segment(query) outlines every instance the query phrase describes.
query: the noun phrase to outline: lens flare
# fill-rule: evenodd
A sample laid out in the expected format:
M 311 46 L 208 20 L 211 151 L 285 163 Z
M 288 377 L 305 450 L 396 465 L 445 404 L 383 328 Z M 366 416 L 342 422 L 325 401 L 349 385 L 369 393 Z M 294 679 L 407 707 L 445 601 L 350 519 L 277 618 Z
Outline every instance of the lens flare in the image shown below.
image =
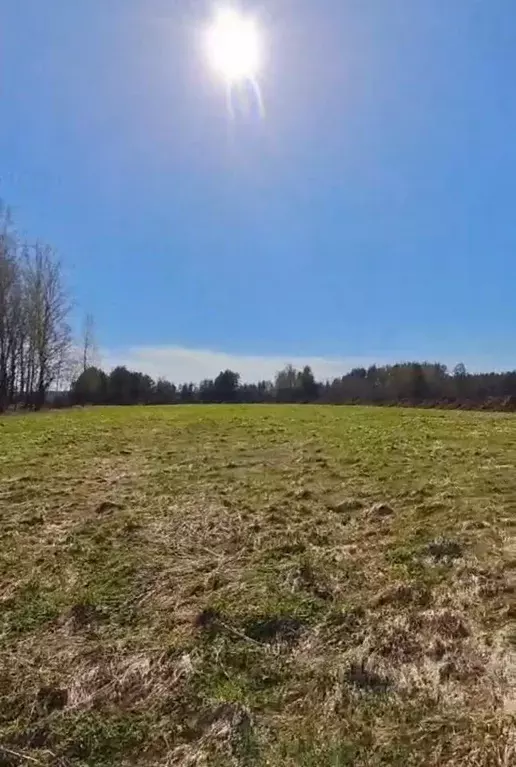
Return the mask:
M 260 116 L 264 115 L 263 99 L 258 78 L 263 62 L 263 48 L 261 30 L 255 18 L 247 15 L 233 7 L 219 7 L 211 24 L 206 32 L 205 41 L 206 56 L 211 67 L 225 81 L 227 90 L 227 103 L 229 115 L 234 119 L 236 109 L 249 97 L 244 94 L 253 94 Z

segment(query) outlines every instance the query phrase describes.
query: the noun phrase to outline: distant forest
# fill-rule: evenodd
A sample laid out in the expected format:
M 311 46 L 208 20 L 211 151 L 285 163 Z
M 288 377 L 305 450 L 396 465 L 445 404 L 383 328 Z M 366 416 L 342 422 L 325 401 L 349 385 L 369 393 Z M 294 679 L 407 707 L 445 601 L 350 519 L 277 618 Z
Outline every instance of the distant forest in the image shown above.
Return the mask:
M 12 226 L 8 212 L 0 205 L 0 412 L 14 408 L 40 409 L 44 406 L 206 403 L 310 403 L 432 406 L 516 410 L 516 372 L 469 373 L 461 363 L 451 371 L 439 363 L 407 362 L 393 365 L 358 368 L 330 381 L 317 381 L 310 367 L 300 370 L 287 366 L 276 374 L 274 381 L 243 382 L 237 371 L 223 370 L 214 379 L 176 384 L 164 379 L 154 380 L 144 373 L 118 367 L 106 374 L 96 363 L 92 317 L 87 317 L 82 338 L 74 340 L 68 321 L 72 303 L 64 283 L 61 266 L 52 248 L 41 243 L 31 244 L 21 241 Z
M 451 372 L 442 364 L 408 362 L 388 366 L 353 369 L 348 373 L 331 381 L 316 381 L 311 368 L 306 366 L 301 371 L 289 366 L 278 372 L 274 380 L 243 384 L 238 373 L 230 370 L 223 371 L 214 379 L 205 379 L 198 384 L 184 383 L 178 386 L 164 379 L 154 381 L 148 375 L 118 367 L 108 374 L 96 367 L 87 367 L 74 382 L 68 396 L 70 404 L 122 404 L 239 403 L 303 403 L 358 404 L 457 407 L 481 409 L 516 410 L 516 372 L 471 374 L 460 363 Z

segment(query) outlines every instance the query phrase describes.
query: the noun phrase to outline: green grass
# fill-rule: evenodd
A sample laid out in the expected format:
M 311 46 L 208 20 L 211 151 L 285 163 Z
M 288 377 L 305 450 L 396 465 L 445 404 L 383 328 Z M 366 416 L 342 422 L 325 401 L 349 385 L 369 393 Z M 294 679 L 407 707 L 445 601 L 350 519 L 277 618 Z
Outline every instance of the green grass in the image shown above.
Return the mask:
M 502 414 L 305 406 L 191 407 L 97 409 L 7 417 L 0 421 L 0 765 L 217 765 L 306 767 L 448 765 L 507 767 L 515 763 L 516 667 L 516 418 Z

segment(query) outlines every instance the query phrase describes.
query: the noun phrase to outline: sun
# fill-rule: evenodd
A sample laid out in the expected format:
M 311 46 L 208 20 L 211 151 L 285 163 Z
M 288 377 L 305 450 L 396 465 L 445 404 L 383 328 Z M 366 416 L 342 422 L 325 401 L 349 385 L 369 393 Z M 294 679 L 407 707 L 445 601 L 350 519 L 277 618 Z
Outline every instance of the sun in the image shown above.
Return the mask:
M 218 74 L 231 84 L 246 80 L 254 80 L 260 71 L 262 49 L 260 31 L 255 20 L 232 8 L 228 7 L 219 9 L 212 24 L 206 32 L 206 51 L 209 63 Z

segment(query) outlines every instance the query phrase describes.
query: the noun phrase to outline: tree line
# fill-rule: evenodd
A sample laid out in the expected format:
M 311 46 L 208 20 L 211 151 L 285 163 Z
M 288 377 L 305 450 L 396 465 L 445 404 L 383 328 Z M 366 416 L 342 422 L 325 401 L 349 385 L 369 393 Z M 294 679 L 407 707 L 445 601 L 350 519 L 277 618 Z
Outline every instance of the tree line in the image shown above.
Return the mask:
M 117 367 L 108 374 L 98 367 L 87 367 L 72 384 L 69 396 L 69 404 L 117 404 L 121 405 L 142 404 L 235 403 L 301 403 L 360 404 L 457 407 L 516 410 L 516 371 L 501 373 L 468 373 L 464 365 L 459 363 L 451 372 L 445 365 L 434 363 L 406 362 L 392 365 L 353 369 L 348 373 L 329 381 L 317 381 L 310 367 L 306 366 L 299 371 L 289 364 L 277 373 L 273 381 L 262 380 L 256 383 L 242 382 L 239 373 L 229 370 L 221 371 L 216 378 L 194 383 L 175 384 L 163 378 L 155 381 L 144 373 L 131 371 L 124 367 Z

